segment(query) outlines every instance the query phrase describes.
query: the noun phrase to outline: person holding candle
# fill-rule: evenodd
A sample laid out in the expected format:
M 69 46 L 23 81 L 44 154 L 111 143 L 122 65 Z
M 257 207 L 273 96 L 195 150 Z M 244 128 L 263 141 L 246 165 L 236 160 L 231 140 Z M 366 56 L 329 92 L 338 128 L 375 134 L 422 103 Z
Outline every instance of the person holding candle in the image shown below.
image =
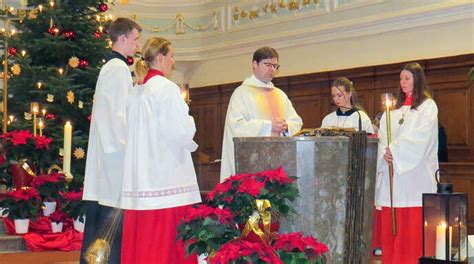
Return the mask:
M 122 194 L 120 207 L 125 209 L 124 214 L 122 253 L 122 263 L 143 263 L 168 264 L 197 263 L 197 256 L 186 257 L 184 245 L 176 241 L 177 227 L 189 205 L 201 202 L 200 194 L 191 154 L 199 146 L 192 140 L 196 131 L 194 120 L 188 113 L 189 108 L 181 96 L 179 87 L 169 79 L 174 63 L 173 48 L 170 42 L 164 38 L 152 37 L 145 42 L 142 51 L 142 59 L 137 61 L 135 72 L 138 84 L 130 93 L 127 105 L 127 121 L 125 159 L 123 174 Z
M 380 244 L 382 248 L 382 260 L 383 264 L 392 263 L 417 263 L 422 254 L 422 193 L 431 193 L 436 192 L 435 172 L 438 168 L 437 152 L 438 148 L 438 110 L 428 86 L 423 69 L 418 63 L 410 63 L 404 66 L 400 74 L 399 91 L 398 97 L 391 113 L 391 131 L 387 131 L 386 114 L 384 113 L 380 121 L 377 173 L 375 196 L 375 204 L 377 208 L 376 217 L 380 217 L 380 226 L 375 228 L 375 236 L 380 233 Z M 396 217 L 396 235 L 392 234 L 392 222 L 390 201 L 389 164 L 393 164 L 393 205 Z M 387 135 L 391 132 L 392 139 L 391 144 L 387 144 Z M 392 105 L 395 102 L 387 102 Z
M 141 28 L 135 21 L 125 18 L 118 18 L 109 25 L 109 33 L 112 43 L 112 51 L 106 58 L 107 62 L 102 66 L 96 85 L 89 138 L 85 174 L 83 199 L 86 203 L 86 222 L 81 254 L 81 263 L 85 263 L 86 250 L 97 237 L 101 227 L 110 223 L 106 222 L 108 217 L 119 204 L 122 181 L 122 170 L 125 145 L 126 113 L 126 102 L 129 92 L 133 86 L 132 78 L 126 57 L 134 55 L 140 46 L 139 39 Z M 111 244 L 111 252 L 108 263 L 120 263 L 121 239 L 121 225 L 120 223 L 114 240 Z
M 359 102 L 356 91 L 353 86 L 353 84 L 347 77 L 339 77 L 332 83 L 331 92 L 332 100 L 337 108 L 337 110 L 325 116 L 322 122 L 321 128 L 329 128 L 333 127 L 342 128 L 352 128 L 359 129 L 359 117 L 361 120 L 362 129 L 368 133 L 373 133 L 373 127 L 370 119 L 365 112 Z

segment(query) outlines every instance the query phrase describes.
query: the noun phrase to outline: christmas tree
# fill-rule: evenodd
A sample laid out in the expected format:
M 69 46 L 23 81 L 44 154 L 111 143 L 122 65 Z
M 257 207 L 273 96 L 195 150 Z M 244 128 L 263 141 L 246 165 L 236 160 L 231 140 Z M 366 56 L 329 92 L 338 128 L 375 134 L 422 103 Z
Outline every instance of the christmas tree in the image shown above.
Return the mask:
M 29 0 L 26 6 L 26 11 L 4 9 L 4 14 L 8 16 L 14 15 L 20 19 L 11 23 L 18 33 L 8 38 L 8 69 L 9 73 L 8 88 L 8 114 L 7 118 L 12 119 L 7 131 L 22 129 L 33 130 L 33 110 L 31 106 L 32 101 L 40 104 L 36 109 L 36 126 L 41 128 L 42 134 L 53 139 L 49 147 L 50 155 L 46 164 L 62 166 L 60 151 L 63 145 L 63 127 L 68 120 L 73 126 L 71 168 L 71 172 L 77 184 L 81 183 L 84 175 L 85 161 L 93 99 L 95 85 L 100 68 L 105 61 L 105 56 L 110 50 L 109 40 L 105 30 L 112 17 L 107 13 L 108 7 L 103 1 L 93 0 L 62 0 L 51 1 Z M 44 171 L 49 168 L 38 168 Z

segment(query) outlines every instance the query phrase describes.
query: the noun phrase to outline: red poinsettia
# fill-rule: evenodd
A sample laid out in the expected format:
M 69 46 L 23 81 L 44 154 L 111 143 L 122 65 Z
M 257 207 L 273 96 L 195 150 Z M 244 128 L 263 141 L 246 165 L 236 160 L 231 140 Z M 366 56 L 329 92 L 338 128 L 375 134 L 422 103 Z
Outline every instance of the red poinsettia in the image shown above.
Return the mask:
M 66 187 L 65 175 L 61 173 L 53 173 L 51 174 L 43 174 L 33 178 L 31 185 L 36 188 L 37 188 L 41 196 L 44 200 L 51 201 L 61 198 L 60 193 L 64 191 Z
M 6 160 L 13 164 L 17 164 L 24 159 L 30 167 L 40 169 L 46 170 L 53 162 L 55 155 L 53 155 L 54 151 L 49 150 L 50 146 L 53 141 L 52 139 L 45 136 L 33 136 L 29 130 L 17 130 L 5 133 L 0 136 L 2 148 Z
M 204 205 L 197 205 L 188 209 L 181 224 L 177 227 L 178 233 L 178 239 L 182 240 L 186 246 L 187 251 L 190 255 L 195 253 L 200 254 L 215 251 L 223 244 L 237 237 L 240 233 L 236 226 L 231 213 L 229 209 L 214 208 Z
M 61 210 L 56 210 L 56 211 L 52 213 L 49 217 L 50 218 L 52 222 L 58 223 L 63 222 L 67 219 L 67 215 L 60 211 Z
M 234 216 L 237 223 L 244 224 L 248 218 L 256 210 L 255 203 L 255 199 L 265 199 L 270 201 L 271 205 L 271 211 L 285 216 L 295 211 L 291 206 L 291 202 L 295 200 L 298 195 L 298 190 L 296 184 L 296 177 L 290 177 L 285 173 L 283 168 L 281 167 L 274 170 L 269 170 L 251 174 L 242 174 L 231 176 L 223 182 L 218 184 L 209 194 L 207 198 L 208 203 L 213 207 L 222 206 L 229 208 Z
M 324 244 L 319 242 L 314 238 L 310 236 L 303 236 L 303 234 L 299 232 L 294 232 L 296 233 L 279 234 L 273 242 L 273 247 L 278 253 L 281 259 L 286 263 L 293 263 L 295 259 L 301 260 L 303 258 L 307 258 L 307 263 L 316 263 L 320 262 L 323 257 L 323 254 L 329 251 L 328 247 Z
M 186 223 L 190 222 L 199 218 L 205 218 L 210 217 L 218 220 L 222 223 L 232 223 L 233 221 L 232 222 L 233 217 L 229 209 L 227 209 L 215 208 L 204 205 L 199 205 L 195 207 L 191 207 L 188 209 L 184 218 L 184 223 Z
M 224 264 L 233 263 L 239 261 L 243 263 L 253 263 L 258 264 L 263 263 L 282 264 L 284 263 L 278 256 L 272 247 L 268 245 L 261 243 L 257 243 L 249 242 L 244 240 L 236 239 L 225 244 L 220 248 L 210 260 L 210 264 Z
M 63 205 L 62 203 L 61 211 L 65 213 L 74 219 L 81 217 L 85 214 L 85 209 L 83 205 L 82 198 L 83 193 L 82 189 L 78 191 L 72 191 L 65 193 L 61 193 L 61 195 L 64 200 Z
M 49 149 L 49 146 L 50 144 L 53 140 L 50 138 L 45 137 L 47 136 L 40 136 L 35 138 L 35 145 L 36 149 Z
M 6 197 L 0 203 L 0 207 L 6 208 L 10 219 L 18 219 L 35 218 L 40 208 L 40 202 L 41 198 L 37 190 L 33 188 L 21 188 L 6 193 Z

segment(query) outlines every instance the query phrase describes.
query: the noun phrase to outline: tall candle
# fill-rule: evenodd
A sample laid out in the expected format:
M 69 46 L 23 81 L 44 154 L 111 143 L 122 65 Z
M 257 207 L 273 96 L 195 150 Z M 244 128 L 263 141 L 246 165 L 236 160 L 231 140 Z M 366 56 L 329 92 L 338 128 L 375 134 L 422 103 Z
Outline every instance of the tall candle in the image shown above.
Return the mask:
M 70 175 L 71 157 L 72 134 L 72 126 L 71 124 L 68 120 L 64 126 L 64 136 L 63 157 L 63 172 L 66 176 Z
M 36 127 L 37 123 L 36 117 L 38 113 L 38 108 L 35 106 L 34 106 L 32 111 L 33 113 L 33 136 L 36 137 L 36 133 L 37 129 Z
M 437 226 L 436 229 L 436 254 L 435 258 L 437 259 L 444 260 L 448 260 L 451 258 L 446 258 L 446 232 L 447 226 L 445 222 L 442 222 L 441 225 Z M 449 250 L 448 255 L 449 257 L 452 241 L 452 226 L 449 226 Z
M 43 121 L 41 117 L 39 117 L 38 120 L 38 125 L 39 129 L 40 137 L 43 135 L 42 130 L 43 132 L 44 125 Z

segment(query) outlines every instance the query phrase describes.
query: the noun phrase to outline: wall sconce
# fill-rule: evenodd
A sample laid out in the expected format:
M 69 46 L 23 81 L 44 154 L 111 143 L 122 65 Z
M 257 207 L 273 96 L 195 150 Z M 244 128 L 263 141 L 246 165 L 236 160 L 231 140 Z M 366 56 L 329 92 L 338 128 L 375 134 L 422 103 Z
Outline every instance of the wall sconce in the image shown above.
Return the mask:
M 189 104 L 190 104 L 191 100 L 190 99 L 189 88 L 189 84 L 187 83 L 183 83 L 178 86 L 180 86 L 180 90 L 181 96 L 186 103 Z
M 467 199 L 467 194 L 463 193 L 452 193 L 452 184 L 440 183 L 437 176 L 438 185 L 438 189 L 437 193 L 423 193 L 423 214 L 422 218 L 423 222 L 423 257 L 419 259 L 419 263 L 423 264 L 440 263 L 468 263 L 468 248 L 467 215 L 468 210 Z M 435 173 L 439 176 L 440 170 Z

